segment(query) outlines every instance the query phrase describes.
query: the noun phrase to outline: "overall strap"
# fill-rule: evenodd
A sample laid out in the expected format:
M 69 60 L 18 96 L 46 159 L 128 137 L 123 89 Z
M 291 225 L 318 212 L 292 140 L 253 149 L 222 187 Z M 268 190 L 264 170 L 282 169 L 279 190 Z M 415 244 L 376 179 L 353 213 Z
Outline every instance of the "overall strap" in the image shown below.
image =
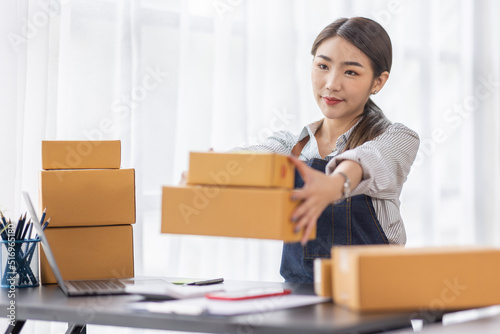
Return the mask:
M 299 157 L 303 149 L 307 143 L 309 139 L 309 136 L 306 136 L 301 140 L 293 147 L 291 151 L 291 155 L 293 155 L 297 157 Z

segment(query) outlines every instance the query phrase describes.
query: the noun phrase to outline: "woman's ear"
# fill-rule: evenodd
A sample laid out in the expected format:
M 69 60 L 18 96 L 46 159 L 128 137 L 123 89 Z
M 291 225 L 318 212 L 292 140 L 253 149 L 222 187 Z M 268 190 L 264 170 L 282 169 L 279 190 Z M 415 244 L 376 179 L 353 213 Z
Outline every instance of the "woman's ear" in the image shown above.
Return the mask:
M 387 81 L 389 77 L 389 72 L 387 71 L 385 71 L 381 73 L 379 77 L 375 78 L 373 86 L 371 91 L 372 93 L 376 92 L 380 92 L 383 87 Z

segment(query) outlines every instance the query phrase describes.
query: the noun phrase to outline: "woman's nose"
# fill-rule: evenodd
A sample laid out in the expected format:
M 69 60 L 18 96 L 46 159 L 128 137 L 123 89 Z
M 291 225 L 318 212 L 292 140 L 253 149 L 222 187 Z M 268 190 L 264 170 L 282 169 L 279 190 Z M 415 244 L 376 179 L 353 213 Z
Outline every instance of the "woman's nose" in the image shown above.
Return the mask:
M 326 89 L 332 91 L 336 91 L 340 90 L 341 84 L 341 79 L 339 74 L 334 71 L 331 71 L 328 75 L 326 79 Z

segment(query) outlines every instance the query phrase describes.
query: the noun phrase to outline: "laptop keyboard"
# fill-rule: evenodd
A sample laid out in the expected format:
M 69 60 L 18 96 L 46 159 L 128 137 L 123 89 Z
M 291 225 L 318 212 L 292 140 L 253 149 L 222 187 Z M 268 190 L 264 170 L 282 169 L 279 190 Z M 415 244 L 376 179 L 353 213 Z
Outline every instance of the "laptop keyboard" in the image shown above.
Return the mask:
M 117 280 L 80 280 L 76 281 L 66 281 L 65 283 L 69 286 L 73 287 L 77 291 L 81 292 L 90 291 L 104 292 L 111 291 L 117 291 L 124 290 L 125 284 Z

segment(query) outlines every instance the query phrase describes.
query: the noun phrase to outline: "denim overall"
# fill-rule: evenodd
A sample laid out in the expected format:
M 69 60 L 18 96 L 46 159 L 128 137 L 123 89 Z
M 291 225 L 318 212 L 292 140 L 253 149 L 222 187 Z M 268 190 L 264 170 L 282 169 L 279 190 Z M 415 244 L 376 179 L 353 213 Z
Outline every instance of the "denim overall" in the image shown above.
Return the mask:
M 317 223 L 317 236 L 315 240 L 311 240 L 304 247 L 299 243 L 285 243 L 283 249 L 280 273 L 287 283 L 313 283 L 313 263 L 315 258 L 329 258 L 332 246 L 337 245 L 386 244 L 388 240 L 376 216 L 371 197 L 366 195 L 357 195 L 346 199 L 338 204 L 330 204 L 319 217 Z M 311 159 L 305 163 L 314 169 L 324 173 L 328 161 L 320 159 Z M 295 174 L 295 188 L 300 188 L 305 184 L 296 169 Z

